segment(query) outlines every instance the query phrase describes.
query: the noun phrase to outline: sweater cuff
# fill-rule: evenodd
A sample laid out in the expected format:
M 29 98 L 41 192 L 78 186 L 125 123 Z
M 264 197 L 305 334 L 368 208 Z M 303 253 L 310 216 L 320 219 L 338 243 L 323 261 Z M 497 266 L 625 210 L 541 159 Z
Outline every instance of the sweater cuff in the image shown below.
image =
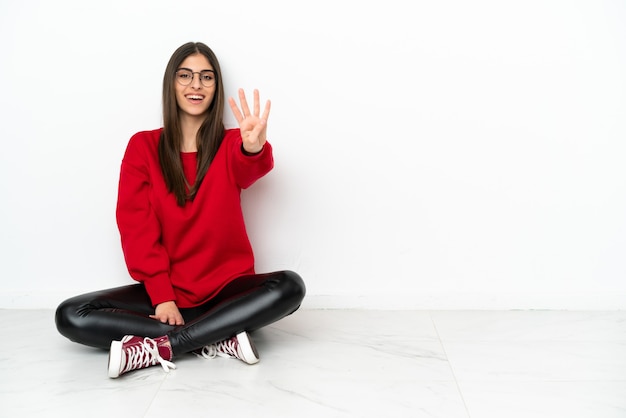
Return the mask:
M 255 153 L 251 153 L 245 150 L 245 149 L 242 142 L 241 146 L 241 150 L 242 152 L 245 156 L 256 156 L 262 153 L 265 148 L 265 144 L 261 149 L 261 150 Z
M 153 305 L 154 306 L 167 301 L 175 301 L 176 299 L 171 283 L 167 274 L 163 274 L 146 279 L 144 285 Z

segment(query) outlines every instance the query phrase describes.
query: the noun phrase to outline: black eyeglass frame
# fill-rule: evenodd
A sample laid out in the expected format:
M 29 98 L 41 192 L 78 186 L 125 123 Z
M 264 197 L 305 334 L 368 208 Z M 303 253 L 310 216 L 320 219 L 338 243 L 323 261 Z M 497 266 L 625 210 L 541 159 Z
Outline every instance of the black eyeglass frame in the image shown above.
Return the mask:
M 194 78 L 196 73 L 199 75 L 200 81 L 203 86 L 208 88 L 214 86 L 216 82 L 216 76 L 215 71 L 211 70 L 204 70 L 199 72 L 195 72 L 188 68 L 178 68 L 175 73 L 175 79 L 180 85 L 187 86 L 193 83 Z M 184 79 L 182 79 L 178 74 L 182 72 L 187 75 L 191 75 L 186 84 Z M 203 76 L 204 76 L 209 74 L 213 77 L 206 83 Z

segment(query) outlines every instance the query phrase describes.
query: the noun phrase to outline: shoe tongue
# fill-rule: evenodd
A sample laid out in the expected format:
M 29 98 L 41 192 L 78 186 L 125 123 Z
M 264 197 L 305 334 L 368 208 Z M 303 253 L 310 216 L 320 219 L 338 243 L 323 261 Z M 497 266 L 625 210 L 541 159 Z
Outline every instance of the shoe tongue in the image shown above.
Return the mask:
M 159 353 L 159 354 L 164 360 L 171 361 L 173 357 L 173 354 L 169 340 L 167 336 L 166 336 L 155 339 Z

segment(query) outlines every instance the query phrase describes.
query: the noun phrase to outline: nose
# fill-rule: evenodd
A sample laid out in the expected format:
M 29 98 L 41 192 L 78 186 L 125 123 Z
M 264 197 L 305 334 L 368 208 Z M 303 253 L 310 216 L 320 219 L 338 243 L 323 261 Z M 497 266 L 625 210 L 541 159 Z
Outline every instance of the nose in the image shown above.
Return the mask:
M 191 87 L 195 89 L 199 89 L 202 88 L 202 83 L 201 85 L 200 76 L 202 75 L 195 73 L 193 73 L 192 76 L 193 77 L 192 80 Z M 196 76 L 197 74 L 197 78 Z

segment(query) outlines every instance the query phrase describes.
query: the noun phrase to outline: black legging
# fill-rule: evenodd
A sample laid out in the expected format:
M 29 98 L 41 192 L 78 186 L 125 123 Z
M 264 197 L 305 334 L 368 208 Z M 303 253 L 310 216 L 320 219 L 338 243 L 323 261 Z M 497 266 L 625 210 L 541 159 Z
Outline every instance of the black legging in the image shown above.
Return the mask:
M 298 309 L 305 295 L 305 284 L 299 275 L 291 271 L 281 271 L 271 273 L 243 276 L 229 283 L 218 295 L 199 307 L 179 310 L 186 323 L 181 326 L 173 326 L 148 317 L 155 312 L 143 284 L 130 285 L 89 293 L 71 298 L 58 305 L 55 318 L 58 331 L 71 340 L 88 346 L 109 349 L 112 340 L 120 340 L 127 334 L 153 338 L 165 335 L 169 337 L 174 355 L 189 352 L 231 337 L 243 331 L 253 331 L 276 321 L 292 313 Z

